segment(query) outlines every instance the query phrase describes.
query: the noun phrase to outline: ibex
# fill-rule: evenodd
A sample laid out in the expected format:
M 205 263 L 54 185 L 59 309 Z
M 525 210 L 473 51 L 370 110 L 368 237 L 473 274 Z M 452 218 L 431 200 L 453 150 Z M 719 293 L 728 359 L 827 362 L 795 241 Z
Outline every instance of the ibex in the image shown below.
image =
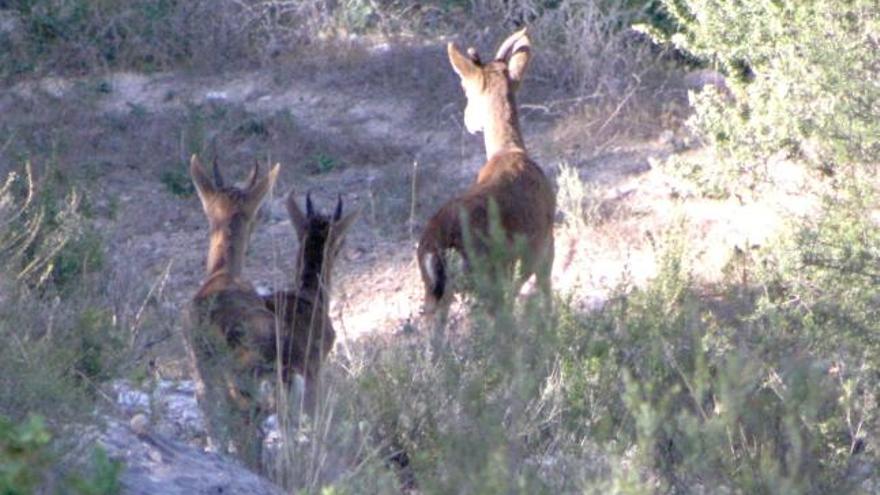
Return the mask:
M 306 195 L 306 211 L 304 215 L 298 206 L 293 191 L 287 197 L 287 209 L 300 242 L 299 252 L 296 259 L 296 284 L 294 290 L 280 291 L 265 298 L 267 308 L 281 317 L 283 328 L 281 343 L 284 382 L 290 384 L 294 373 L 302 375 L 305 381 L 304 405 L 307 411 L 313 412 L 317 401 L 320 367 L 333 346 L 335 339 L 335 333 L 329 317 L 329 299 L 331 276 L 334 262 L 342 247 L 345 234 L 357 215 L 356 211 L 343 216 L 343 204 L 340 196 L 332 218 L 315 212 L 310 195 Z
M 198 157 L 193 155 L 190 170 L 194 184 L 209 223 L 210 239 L 207 261 L 207 277 L 193 299 L 189 322 L 185 333 L 187 348 L 192 361 L 198 400 L 207 418 L 206 424 L 210 440 L 219 442 L 222 448 L 227 440 L 232 440 L 239 454 L 250 464 L 258 464 L 262 439 L 259 431 L 262 409 L 259 394 L 259 383 L 262 378 L 271 378 L 276 346 L 275 315 L 267 309 L 252 285 L 241 278 L 242 267 L 257 211 L 264 197 L 273 186 L 279 171 L 279 164 L 272 168 L 266 176 L 260 177 L 257 164 L 243 188 L 226 185 L 215 160 L 212 177 L 207 174 Z
M 515 283 L 516 290 L 534 274 L 546 298 L 550 298 L 550 281 L 554 252 L 553 224 L 555 211 L 555 195 L 549 181 L 540 168 L 528 157 L 520 130 L 514 95 L 521 83 L 531 55 L 526 29 L 522 29 L 506 39 L 499 48 L 494 61 L 484 64 L 472 48 L 464 56 L 452 42 L 448 44 L 448 57 L 455 72 L 459 75 L 467 100 L 464 118 L 466 128 L 472 133 L 483 132 L 487 159 L 470 188 L 441 207 L 429 221 L 419 243 L 417 256 L 425 290 L 425 311 L 430 314 L 448 303 L 447 270 L 444 251 L 454 249 L 464 258 L 466 267 L 472 269 L 470 255 L 487 256 L 489 249 L 491 203 L 497 210 L 497 219 L 505 234 L 508 250 L 512 252 L 516 241 L 523 240 L 526 245 L 507 262 L 512 265 L 519 260 L 522 272 Z M 469 247 L 465 245 L 468 238 L 473 241 Z

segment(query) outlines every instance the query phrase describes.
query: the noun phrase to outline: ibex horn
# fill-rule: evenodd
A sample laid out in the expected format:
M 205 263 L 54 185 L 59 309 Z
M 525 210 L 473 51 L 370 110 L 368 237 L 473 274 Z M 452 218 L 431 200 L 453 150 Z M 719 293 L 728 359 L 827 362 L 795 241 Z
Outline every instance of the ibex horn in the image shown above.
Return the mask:
M 216 187 L 224 187 L 224 181 L 219 168 L 218 161 L 216 155 L 213 160 L 213 167 L 212 165 L 213 173 L 213 177 Z
M 313 215 L 313 207 L 311 199 L 311 191 L 309 191 L 306 195 L 306 213 L 308 217 L 312 217 Z
M 506 61 L 512 54 L 520 41 L 527 32 L 527 27 L 524 27 L 507 38 L 498 49 L 495 59 L 496 60 Z
M 255 160 L 253 168 L 250 176 L 247 182 L 247 188 L 249 189 L 253 187 L 256 183 L 259 175 L 259 161 Z
M 335 212 L 334 215 L 333 220 L 336 221 L 340 220 L 342 215 L 343 204 L 341 196 L 341 194 L 339 194 Z

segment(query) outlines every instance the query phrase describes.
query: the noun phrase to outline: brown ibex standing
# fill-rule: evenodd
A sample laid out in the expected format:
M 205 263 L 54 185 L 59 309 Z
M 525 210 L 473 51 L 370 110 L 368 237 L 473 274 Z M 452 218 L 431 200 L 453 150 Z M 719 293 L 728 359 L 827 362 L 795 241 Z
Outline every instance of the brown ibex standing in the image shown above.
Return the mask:
M 448 56 L 454 70 L 460 77 L 467 99 L 464 121 L 470 133 L 483 132 L 487 158 L 474 183 L 467 191 L 443 205 L 429 221 L 420 240 L 417 255 L 425 290 L 425 311 L 431 313 L 448 302 L 447 272 L 444 251 L 455 248 L 464 259 L 467 267 L 471 267 L 470 254 L 487 256 L 489 249 L 491 203 L 497 208 L 497 219 L 505 234 L 507 247 L 512 251 L 518 238 L 525 242 L 524 248 L 508 263 L 521 262 L 521 272 L 515 286 L 516 290 L 533 275 L 548 301 L 550 297 L 550 281 L 554 252 L 553 226 L 555 210 L 555 195 L 549 181 L 540 168 L 528 157 L 519 126 L 514 94 L 520 85 L 531 55 L 529 38 L 523 28 L 506 39 L 498 50 L 494 61 L 483 64 L 472 48 L 465 56 L 450 42 L 448 46 Z M 469 233 L 473 245 L 465 246 Z
M 205 415 L 209 438 L 223 448 L 230 439 L 242 458 L 251 465 L 258 465 L 262 439 L 259 429 L 262 413 L 259 390 L 261 378 L 272 378 L 276 345 L 275 330 L 275 315 L 267 309 L 252 285 L 240 277 L 257 210 L 266 194 L 273 186 L 279 171 L 279 164 L 272 168 L 266 176 L 260 178 L 257 164 L 243 188 L 225 185 L 215 160 L 212 176 L 207 173 L 195 154 L 191 161 L 191 175 L 209 223 L 210 241 L 207 262 L 207 277 L 193 299 L 189 323 L 185 328 L 186 345 L 192 361 L 198 401 Z
M 299 251 L 296 260 L 296 284 L 293 290 L 279 291 L 265 298 L 266 306 L 281 317 L 283 324 L 281 346 L 284 383 L 290 385 L 294 372 L 302 375 L 305 381 L 304 403 L 306 411 L 313 412 L 317 404 L 321 365 L 333 346 L 335 339 L 335 333 L 329 317 L 329 295 L 333 264 L 341 249 L 346 232 L 357 215 L 356 211 L 343 216 L 343 202 L 339 197 L 333 217 L 328 217 L 314 211 L 310 195 L 306 195 L 306 211 L 304 215 L 298 206 L 292 190 L 287 198 L 287 207 L 291 220 L 300 242 Z

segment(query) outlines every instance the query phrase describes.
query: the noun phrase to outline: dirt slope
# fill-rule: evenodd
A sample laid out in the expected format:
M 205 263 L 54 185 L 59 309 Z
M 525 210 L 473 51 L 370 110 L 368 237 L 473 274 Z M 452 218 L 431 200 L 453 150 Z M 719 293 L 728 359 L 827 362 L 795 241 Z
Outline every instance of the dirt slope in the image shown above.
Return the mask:
M 172 195 L 170 184 L 186 187 L 185 162 L 192 149 L 218 155 L 228 178 L 241 177 L 254 160 L 281 162 L 284 171 L 255 233 L 244 273 L 260 287 L 269 288 L 290 284 L 296 241 L 281 201 L 292 187 L 300 198 L 311 189 L 318 207 L 331 208 L 337 194 L 342 194 L 347 209 L 362 209 L 335 270 L 332 313 L 344 351 L 347 342 L 365 336 L 394 332 L 418 316 L 421 289 L 413 250 L 423 223 L 436 207 L 472 181 L 484 158 L 481 138 L 465 135 L 460 122 L 464 98 L 439 46 L 367 51 L 337 63 L 302 65 L 290 60 L 273 69 L 211 76 L 117 73 L 96 80 L 52 79 L 20 84 L 0 92 L 0 111 L 38 129 L 55 126 L 68 144 L 62 161 L 77 177 L 90 174 L 97 224 L 107 243 L 110 263 L 118 278 L 152 291 L 148 303 L 153 318 L 142 323 L 143 332 L 156 334 L 145 341 L 161 343 L 149 351 L 168 375 L 180 372 L 179 314 L 202 280 L 207 242 L 207 225 L 196 197 Z M 786 177 L 787 188 L 746 203 L 700 199 L 655 165 L 674 150 L 669 136 L 635 140 L 620 139 L 598 153 L 570 115 L 541 111 L 544 102 L 557 96 L 540 81 L 528 81 L 520 96 L 527 145 L 548 174 L 555 176 L 562 161 L 574 167 L 586 185 L 596 216 L 576 229 L 558 225 L 554 286 L 587 308 L 599 304 L 625 276 L 638 284 L 656 273 L 657 238 L 683 218 L 689 219 L 688 237 L 703 254 L 694 264 L 709 278 L 717 277 L 734 247 L 761 242 L 780 225 L 782 212 L 791 209 L 801 181 Z M 0 149 L 0 165 L 15 167 L 17 154 Z

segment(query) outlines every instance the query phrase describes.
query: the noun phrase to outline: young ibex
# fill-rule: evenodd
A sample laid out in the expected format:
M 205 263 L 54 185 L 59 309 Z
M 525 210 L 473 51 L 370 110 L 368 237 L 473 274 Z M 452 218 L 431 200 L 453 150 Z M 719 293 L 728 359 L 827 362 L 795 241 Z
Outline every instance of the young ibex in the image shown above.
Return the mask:
M 356 211 L 343 216 L 343 204 L 340 196 L 332 218 L 315 212 L 310 195 L 306 195 L 306 211 L 304 215 L 298 206 L 293 191 L 287 197 L 287 207 L 291 220 L 300 242 L 295 269 L 297 284 L 293 290 L 279 291 L 265 298 L 267 308 L 281 317 L 283 324 L 282 352 L 283 376 L 285 383 L 290 384 L 294 373 L 302 375 L 305 381 L 304 407 L 307 411 L 313 412 L 317 402 L 321 365 L 332 348 L 335 340 L 335 333 L 329 317 L 329 297 L 331 277 L 334 262 L 342 247 L 345 234 L 357 215 Z
M 279 165 L 274 166 L 265 177 L 259 177 L 259 168 L 256 164 L 244 188 L 225 185 L 215 160 L 212 176 L 208 175 L 197 156 L 192 156 L 191 175 L 209 223 L 210 242 L 207 260 L 207 277 L 194 298 L 185 335 L 197 389 L 197 398 L 207 418 L 206 423 L 210 440 L 220 442 L 218 447 L 225 447 L 225 440 L 231 440 L 244 460 L 253 465 L 258 464 L 262 439 L 259 433 L 262 408 L 259 395 L 260 378 L 271 378 L 275 352 L 275 315 L 267 309 L 252 285 L 241 278 L 242 267 L 257 211 L 264 197 L 273 186 L 279 171 Z
M 459 252 L 464 259 L 466 267 L 470 266 L 469 254 L 488 255 L 492 202 L 497 210 L 497 219 L 505 234 L 507 247 L 512 250 L 518 238 L 525 242 L 524 248 L 509 260 L 509 264 L 521 262 L 521 275 L 514 286 L 518 290 L 533 274 L 546 299 L 550 297 L 550 279 L 554 253 L 553 225 L 555 210 L 555 195 L 549 181 L 540 168 L 528 157 L 519 127 L 514 95 L 522 81 L 531 53 L 525 28 L 505 39 L 498 51 L 494 61 L 484 64 L 472 48 L 464 56 L 452 42 L 448 46 L 448 56 L 454 70 L 460 77 L 467 99 L 464 118 L 466 127 L 470 133 L 483 132 L 487 158 L 474 183 L 467 191 L 446 203 L 429 221 L 418 245 L 418 261 L 425 288 L 425 311 L 430 314 L 448 303 L 447 275 L 444 251 L 451 248 Z M 472 241 L 471 245 L 465 246 L 468 236 Z

